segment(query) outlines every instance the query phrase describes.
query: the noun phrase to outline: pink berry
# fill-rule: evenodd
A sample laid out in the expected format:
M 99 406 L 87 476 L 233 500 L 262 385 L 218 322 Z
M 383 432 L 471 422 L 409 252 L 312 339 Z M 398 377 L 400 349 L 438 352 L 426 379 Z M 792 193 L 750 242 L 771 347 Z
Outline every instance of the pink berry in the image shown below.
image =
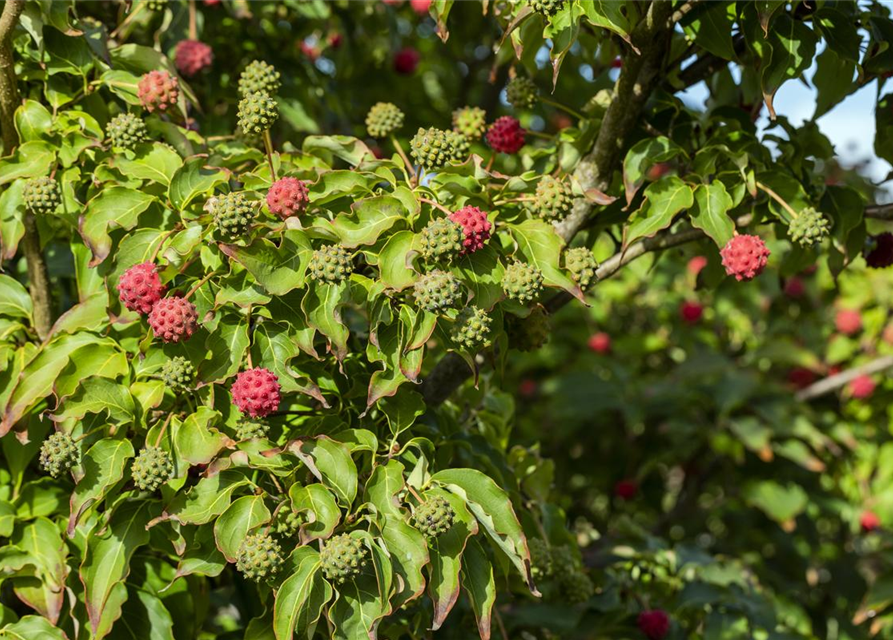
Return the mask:
M 420 60 L 420 54 L 415 49 L 407 47 L 397 52 L 394 57 L 393 62 L 394 68 L 397 73 L 403 75 L 410 75 L 414 73 Z
M 237 377 L 231 388 L 233 402 L 241 412 L 254 418 L 266 416 L 278 408 L 280 401 L 280 387 L 277 376 L 267 369 L 258 367 L 241 372 Z
M 202 42 L 195 40 L 185 40 L 178 43 L 175 52 L 175 63 L 178 70 L 183 76 L 191 77 L 197 74 L 204 69 L 210 67 L 213 61 L 213 54 L 210 46 Z
M 658 610 L 645 611 L 641 612 L 638 617 L 638 627 L 649 640 L 662 640 L 669 633 L 670 621 L 668 614 L 664 610 L 656 609 Z
M 817 378 L 817 373 L 807 367 L 794 367 L 787 373 L 787 379 L 790 384 L 797 389 L 803 389 L 809 386 L 815 382 Z
M 608 354 L 611 350 L 611 337 L 606 332 L 600 332 L 592 335 L 588 340 L 588 347 L 593 351 L 600 354 Z
M 165 293 L 166 288 L 161 282 L 155 265 L 149 262 L 133 265 L 120 276 L 118 284 L 119 296 L 125 307 L 130 310 L 143 314 L 148 314 Z
M 864 533 L 869 533 L 879 528 L 881 523 L 879 518 L 873 511 L 867 510 L 860 515 L 860 527 Z
M 633 479 L 623 479 L 614 484 L 614 495 L 621 500 L 631 500 L 637 495 L 638 489 L 638 484 Z
M 460 225 L 464 234 L 462 254 L 472 253 L 482 248 L 490 237 L 492 225 L 488 219 L 487 214 L 480 209 L 470 205 L 457 210 L 449 216 L 450 220 Z
M 791 298 L 801 298 L 805 293 L 805 286 L 801 278 L 794 276 L 786 281 L 784 288 L 785 295 Z
M 283 219 L 302 214 L 306 209 L 309 203 L 308 190 L 304 182 L 293 177 L 283 177 L 271 185 L 266 197 L 266 202 L 271 213 Z
M 156 337 L 167 343 L 184 341 L 193 335 L 197 327 L 197 314 L 195 306 L 191 302 L 180 297 L 168 297 L 160 300 L 153 306 L 148 318 L 148 322 Z
M 703 256 L 695 256 L 690 259 L 687 264 L 687 271 L 692 275 L 696 276 L 707 266 L 708 262 L 707 258 Z
M 859 332 L 862 328 L 862 321 L 860 311 L 851 309 L 842 309 L 836 313 L 835 322 L 836 330 L 845 335 L 852 335 Z
M 688 324 L 692 325 L 698 323 L 701 319 L 704 311 L 703 306 L 696 302 L 690 301 L 683 301 L 680 306 L 679 311 L 682 320 Z
M 509 116 L 502 116 L 495 121 L 490 127 L 486 135 L 487 142 L 491 148 L 498 152 L 509 154 L 517 153 L 523 146 L 525 141 L 525 132 L 516 118 Z
M 872 395 L 876 387 L 874 380 L 869 375 L 860 375 L 853 379 L 849 384 L 849 391 L 852 398 L 859 399 L 867 399 Z
M 166 71 L 160 70 L 153 70 L 143 75 L 138 84 L 138 96 L 144 108 L 151 113 L 155 111 L 166 111 L 175 105 L 179 96 L 178 80 Z
M 410 0 L 410 5 L 415 12 L 420 15 L 424 15 L 428 14 L 430 7 L 432 3 L 432 0 Z
M 720 252 L 722 263 L 728 275 L 732 275 L 739 281 L 752 279 L 761 273 L 767 264 L 770 252 L 761 238 L 757 236 L 744 234 L 732 237 Z

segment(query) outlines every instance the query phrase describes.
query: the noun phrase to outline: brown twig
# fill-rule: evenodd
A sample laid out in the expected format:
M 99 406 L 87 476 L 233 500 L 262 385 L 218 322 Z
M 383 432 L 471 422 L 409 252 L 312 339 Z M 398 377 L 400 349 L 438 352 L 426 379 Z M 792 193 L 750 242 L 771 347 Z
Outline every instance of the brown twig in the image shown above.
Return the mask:
M 800 391 L 796 395 L 797 401 L 807 401 L 839 389 L 859 376 L 877 373 L 893 367 L 893 356 L 882 356 L 863 365 L 846 370 L 818 381 Z
M 423 203 L 428 204 L 433 207 L 439 209 L 447 215 L 451 215 L 453 213 L 449 209 L 433 200 L 425 198 L 419 198 L 419 201 Z
M 210 278 L 214 276 L 216 272 L 212 271 L 206 275 L 199 281 L 185 294 L 184 299 L 187 300 L 205 284 Z
M 756 187 L 764 191 L 768 195 L 782 206 L 791 216 L 794 220 L 798 217 L 798 213 L 780 196 L 773 190 L 761 182 L 755 182 Z
M 410 176 L 410 186 L 415 187 L 418 183 L 418 173 L 406 154 L 402 146 L 396 136 L 392 135 L 390 137 L 392 143 L 403 161 L 407 171 Z

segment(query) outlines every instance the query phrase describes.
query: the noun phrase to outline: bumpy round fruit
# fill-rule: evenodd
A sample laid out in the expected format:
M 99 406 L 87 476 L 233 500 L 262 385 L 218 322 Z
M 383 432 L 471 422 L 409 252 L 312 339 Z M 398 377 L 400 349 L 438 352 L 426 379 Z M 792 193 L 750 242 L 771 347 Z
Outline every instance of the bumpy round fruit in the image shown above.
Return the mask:
M 485 310 L 472 306 L 464 309 L 459 313 L 451 330 L 451 339 L 457 345 L 471 351 L 484 348 L 490 345 L 490 334 L 492 319 Z
M 432 219 L 421 232 L 420 237 L 421 254 L 427 260 L 449 262 L 462 251 L 464 235 L 460 225 L 447 218 Z
M 283 219 L 299 215 L 305 212 L 309 203 L 308 189 L 305 182 L 293 177 L 283 177 L 272 184 L 266 195 L 266 202 L 271 213 Z
M 449 502 L 441 496 L 431 496 L 415 508 L 414 521 L 416 528 L 429 538 L 437 537 L 448 531 L 452 526 L 456 514 Z
M 550 17 L 554 15 L 566 4 L 567 0 L 530 0 L 530 5 L 535 12 L 547 17 Z
M 294 537 L 298 534 L 302 521 L 301 513 L 293 509 L 290 504 L 285 504 L 279 509 L 274 518 L 273 527 L 277 535 L 286 538 L 290 538 Z
M 156 267 L 153 263 L 147 262 L 132 266 L 120 276 L 118 285 L 119 297 L 127 309 L 143 314 L 148 314 L 165 293 L 166 288 L 161 282 Z
M 366 563 L 366 558 L 368 551 L 361 541 L 346 534 L 340 534 L 329 539 L 324 545 L 320 555 L 320 559 L 325 577 L 338 584 L 343 584 L 359 575 Z
M 516 261 L 505 268 L 502 284 L 505 294 L 510 298 L 522 303 L 534 301 L 540 294 L 543 288 L 543 274 L 537 267 L 520 261 Z
M 179 95 L 178 79 L 166 71 L 160 70 L 153 70 L 143 75 L 138 84 L 138 98 L 145 109 L 151 113 L 157 111 L 166 112 L 174 107 L 177 102 Z
M 868 237 L 865 244 L 864 254 L 867 266 L 871 268 L 886 268 L 893 265 L 893 233 L 885 232 L 878 235 Z
M 197 314 L 195 306 L 190 302 L 180 297 L 168 297 L 160 300 L 153 306 L 148 318 L 148 322 L 156 337 L 167 343 L 184 341 L 193 335 L 197 327 Z
M 451 161 L 459 161 L 461 157 L 461 147 L 463 141 L 455 131 L 445 131 L 432 127 L 427 129 L 420 128 L 410 142 L 412 156 L 425 170 L 436 170 Z
M 257 438 L 266 438 L 270 429 L 270 425 L 265 422 L 243 418 L 239 423 L 236 430 L 236 436 L 239 441 Z
M 461 226 L 464 234 L 462 254 L 472 253 L 482 248 L 486 242 L 490 238 L 492 225 L 489 221 L 486 213 L 476 207 L 468 205 L 451 214 L 448 218 Z
M 267 369 L 258 367 L 239 373 L 231 388 L 233 402 L 243 414 L 249 415 L 253 418 L 266 416 L 278 408 L 280 401 L 280 387 L 277 376 Z
M 191 77 L 197 74 L 204 69 L 210 67 L 213 61 L 213 55 L 211 47 L 205 43 L 195 40 L 183 40 L 178 43 L 175 50 L 175 64 L 179 72 L 184 76 Z
M 535 84 L 528 78 L 524 76 L 517 76 L 511 80 L 506 87 L 506 97 L 509 104 L 518 109 L 531 108 L 537 103 L 538 90 Z
M 73 466 L 78 463 L 79 457 L 77 446 L 69 434 L 61 432 L 54 432 L 42 444 L 39 458 L 40 466 L 55 479 Z
M 130 113 L 123 113 L 111 119 L 106 127 L 106 134 L 113 147 L 131 150 L 135 148 L 137 144 L 147 141 L 149 137 L 148 131 L 142 119 L 135 115 Z
M 818 243 L 828 236 L 830 229 L 830 223 L 828 219 L 824 217 L 822 213 L 810 207 L 802 210 L 797 217 L 792 220 L 788 229 L 788 233 L 792 241 L 796 242 L 802 246 L 808 247 Z
M 594 595 L 594 586 L 588 575 L 581 570 L 577 569 L 569 573 L 562 575 L 559 580 L 562 593 L 569 603 L 574 604 L 584 603 Z
M 417 304 L 424 310 L 435 313 L 454 306 L 460 300 L 462 288 L 458 280 L 450 273 L 439 270 L 435 270 L 421 277 L 414 285 L 414 297 Z
M 23 192 L 23 201 L 28 210 L 37 215 L 48 214 L 54 213 L 61 203 L 61 191 L 56 181 L 52 177 L 45 176 L 30 179 L 25 184 Z
M 180 356 L 177 356 L 165 362 L 162 368 L 162 378 L 166 386 L 173 391 L 185 391 L 190 390 L 194 386 L 196 374 L 196 370 L 193 364 L 187 358 Z
M 511 346 L 522 351 L 535 351 L 542 347 L 549 339 L 551 326 L 546 311 L 540 307 L 535 307 L 525 319 L 509 314 L 509 341 Z
M 473 107 L 467 106 L 462 108 L 455 110 L 452 115 L 453 130 L 465 136 L 467 140 L 472 141 L 481 139 L 486 131 L 486 114 L 485 110 L 478 107 Z
M 637 624 L 642 633 L 650 640 L 661 640 L 669 633 L 670 625 L 670 619 L 666 612 L 662 610 L 651 610 L 641 612 L 638 617 Z
M 281 548 L 277 542 L 267 533 L 254 533 L 246 536 L 240 547 L 237 562 L 237 569 L 247 578 L 256 582 L 261 582 L 275 576 L 280 570 L 284 560 Z
M 545 541 L 539 538 L 528 538 L 528 543 L 531 560 L 531 575 L 536 579 L 549 578 L 553 572 L 553 566 L 551 549 Z
M 720 252 L 722 263 L 728 275 L 732 275 L 739 281 L 752 279 L 761 273 L 767 264 L 770 252 L 761 238 L 753 235 L 736 235 L 730 239 Z
M 325 245 L 313 251 L 308 267 L 309 276 L 318 281 L 333 284 L 338 284 L 348 278 L 353 270 L 351 253 L 341 245 Z
M 486 135 L 487 142 L 491 148 L 498 152 L 509 154 L 517 153 L 523 146 L 525 141 L 525 132 L 517 119 L 510 116 L 502 116 L 495 121 L 490 127 Z
M 280 78 L 280 74 L 272 65 L 260 60 L 255 60 L 248 64 L 241 74 L 238 85 L 238 91 L 243 97 L 258 92 L 265 93 L 270 96 L 275 96 L 281 85 Z
M 404 114 L 396 105 L 386 102 L 377 102 L 369 111 L 365 120 L 368 133 L 372 138 L 385 138 L 401 128 L 404 122 Z
M 572 187 L 565 182 L 545 175 L 537 184 L 534 199 L 528 203 L 528 210 L 533 214 L 547 220 L 556 220 L 565 218 L 571 211 L 573 207 L 574 197 Z
M 141 450 L 132 463 L 132 478 L 139 489 L 153 492 L 170 479 L 174 471 L 174 466 L 170 456 L 167 452 L 159 447 L 150 446 Z
M 262 134 L 271 128 L 279 116 L 277 103 L 267 93 L 257 92 L 246 96 L 239 102 L 238 113 L 238 125 L 241 130 L 250 134 Z
M 565 254 L 565 266 L 571 273 L 573 278 L 582 290 L 586 291 L 595 280 L 598 264 L 591 250 L 584 247 L 579 247 L 568 249 Z
M 225 195 L 215 197 L 210 205 L 214 221 L 221 233 L 226 237 L 233 240 L 245 235 L 250 228 L 252 222 L 257 214 L 255 203 L 250 202 L 242 192 L 232 192 Z

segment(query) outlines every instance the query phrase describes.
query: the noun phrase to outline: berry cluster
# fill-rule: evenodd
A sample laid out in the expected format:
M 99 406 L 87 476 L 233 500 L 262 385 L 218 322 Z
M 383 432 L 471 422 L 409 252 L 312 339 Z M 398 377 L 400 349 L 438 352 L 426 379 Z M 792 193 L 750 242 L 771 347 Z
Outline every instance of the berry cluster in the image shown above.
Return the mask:
M 259 582 L 272 578 L 279 572 L 285 560 L 280 545 L 267 533 L 255 533 L 247 535 L 240 546 L 236 567 L 247 579 Z
M 113 147 L 128 150 L 133 150 L 140 143 L 147 141 L 149 137 L 148 131 L 145 124 L 142 119 L 133 114 L 128 113 L 124 113 L 116 116 L 110 120 L 106 127 L 106 134 L 112 146 Z
M 403 126 L 404 118 L 404 114 L 395 104 L 384 102 L 377 102 L 370 110 L 367 115 L 366 120 L 367 131 L 369 135 L 374 138 L 386 138 L 398 130 Z
M 23 192 L 23 200 L 27 209 L 36 215 L 45 215 L 54 213 L 61 203 L 61 191 L 56 181 L 50 177 L 39 177 L 28 180 L 25 184 Z
M 137 487 L 142 490 L 153 492 L 172 477 L 174 470 L 173 462 L 169 453 L 157 446 L 149 446 L 140 451 L 132 464 L 132 477 Z
M 166 71 L 160 70 L 153 70 L 143 75 L 139 81 L 137 95 L 144 108 L 151 113 L 157 111 L 166 112 L 174 107 L 179 97 L 179 86 L 177 78 Z
M 458 346 L 472 352 L 477 349 L 482 349 L 488 347 L 490 343 L 490 333 L 492 325 L 492 319 L 484 310 L 474 306 L 469 306 L 460 311 L 452 327 L 450 335 L 453 342 Z
M 433 171 L 446 165 L 450 162 L 457 162 L 461 160 L 463 148 L 467 147 L 467 140 L 460 134 L 453 131 L 446 131 L 431 127 L 427 129 L 420 128 L 414 137 L 410 140 L 411 153 L 416 162 L 426 170 Z
M 457 210 L 449 216 L 450 220 L 460 225 L 464 234 L 462 254 L 471 253 L 482 249 L 491 236 L 492 225 L 488 219 L 487 214 L 480 209 L 470 205 Z
M 753 235 L 736 235 L 729 240 L 720 252 L 722 263 L 728 275 L 732 275 L 739 281 L 752 279 L 761 273 L 767 264 L 770 252 L 761 238 Z
M 305 212 L 309 204 L 309 196 L 306 184 L 302 181 L 292 177 L 283 177 L 272 184 L 266 195 L 266 201 L 269 211 L 273 214 L 283 219 L 299 215 Z
M 310 277 L 322 283 L 333 284 L 339 284 L 348 278 L 353 270 L 351 253 L 340 245 L 325 245 L 313 251 L 308 267 Z
M 231 388 L 233 402 L 242 413 L 254 418 L 267 416 L 278 408 L 280 401 L 280 387 L 277 376 L 267 369 L 258 367 L 239 373 Z
M 433 313 L 438 313 L 455 306 L 458 302 L 462 294 L 462 287 L 458 280 L 453 274 L 440 270 L 434 270 L 420 278 L 414 285 L 414 297 L 417 304 L 426 311 Z
M 360 574 L 367 561 L 368 550 L 359 539 L 351 537 L 347 534 L 341 534 L 328 539 L 320 553 L 320 560 L 325 577 L 338 584 L 342 584 L 354 578 Z
M 432 219 L 422 231 L 419 238 L 420 253 L 427 260 L 435 262 L 449 262 L 462 251 L 464 235 L 462 227 L 448 218 Z
M 415 525 L 426 537 L 435 538 L 447 532 L 452 526 L 455 516 L 455 512 L 449 502 L 441 496 L 431 496 L 415 508 L 413 518 Z
M 505 269 L 502 282 L 502 286 L 506 296 L 521 303 L 533 302 L 539 296 L 543 289 L 543 274 L 538 268 L 527 263 L 516 260 Z
M 196 371 L 194 366 L 187 358 L 180 356 L 177 356 L 165 362 L 162 368 L 162 379 L 167 387 L 175 392 L 189 391 L 195 383 Z
M 42 443 L 39 458 L 40 466 L 55 479 L 79 462 L 79 455 L 77 446 L 69 434 L 62 432 L 55 432 Z

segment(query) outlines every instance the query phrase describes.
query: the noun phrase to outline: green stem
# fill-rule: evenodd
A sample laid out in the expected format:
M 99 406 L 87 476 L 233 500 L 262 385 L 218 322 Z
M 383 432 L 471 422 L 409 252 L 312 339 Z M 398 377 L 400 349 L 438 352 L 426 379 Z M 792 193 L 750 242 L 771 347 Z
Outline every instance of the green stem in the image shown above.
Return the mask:
M 540 96 L 540 100 L 544 103 L 564 111 L 570 115 L 580 120 L 585 120 L 586 118 L 583 114 L 552 99 L 544 96 Z
M 273 153 L 272 142 L 269 130 L 265 130 L 263 134 L 264 143 L 265 145 L 267 158 L 269 163 L 271 173 L 271 177 L 274 182 L 277 178 L 273 160 Z
M 389 137 L 391 141 L 404 163 L 410 179 L 409 180 L 410 186 L 414 188 L 418 183 L 418 175 L 416 171 L 397 138 L 393 134 Z

